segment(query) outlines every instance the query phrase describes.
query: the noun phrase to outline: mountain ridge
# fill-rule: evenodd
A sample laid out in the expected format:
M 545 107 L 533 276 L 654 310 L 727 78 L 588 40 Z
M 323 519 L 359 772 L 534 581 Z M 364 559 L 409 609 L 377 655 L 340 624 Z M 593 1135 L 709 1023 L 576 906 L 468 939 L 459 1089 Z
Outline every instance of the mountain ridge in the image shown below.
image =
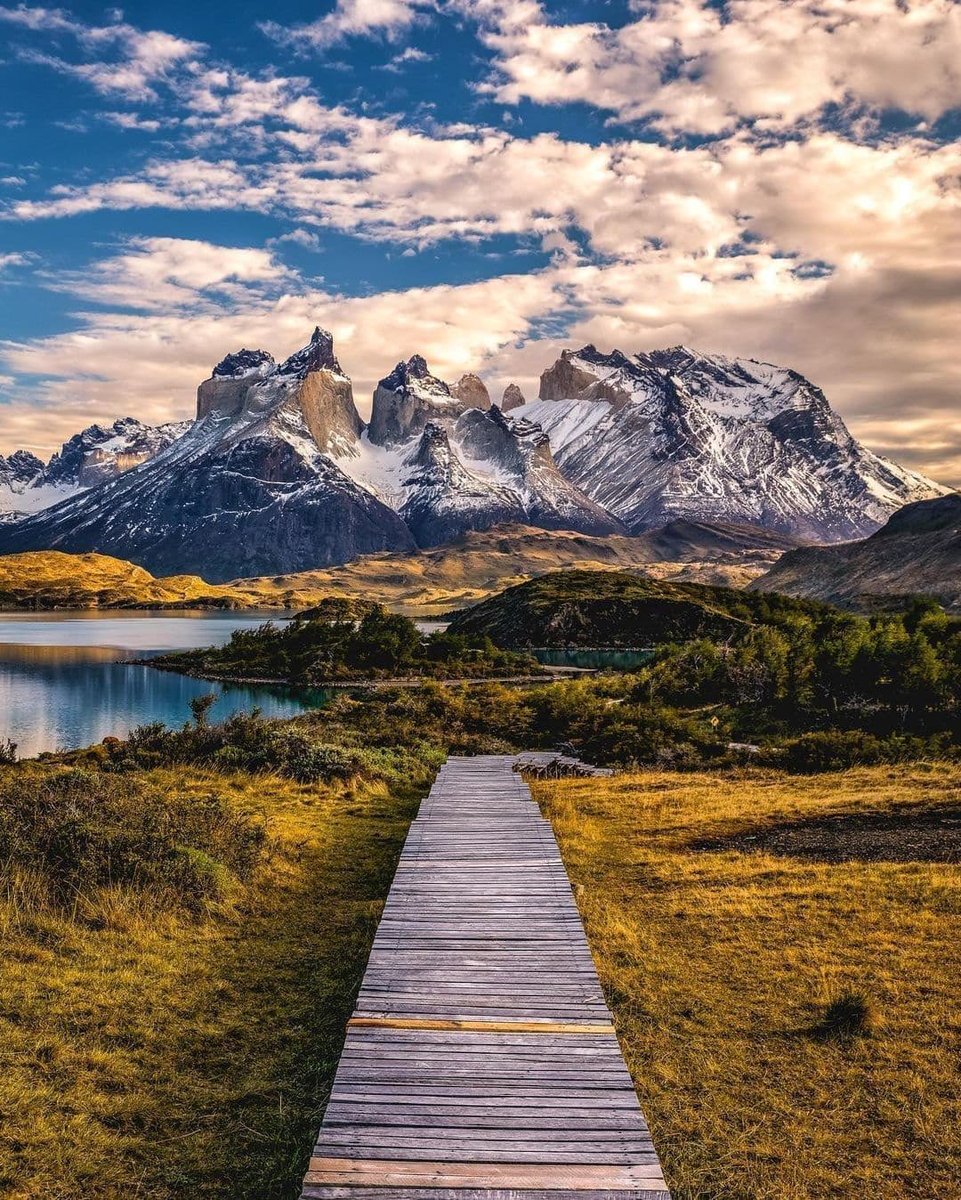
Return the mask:
M 46 549 L 114 554 L 160 573 L 202 572 L 213 582 L 262 573 L 301 571 L 346 562 L 358 555 L 441 544 L 509 522 L 599 535 L 640 534 L 678 520 L 717 527 L 751 525 L 801 541 L 838 541 L 872 532 L 903 503 L 944 493 L 942 486 L 877 457 L 854 440 L 821 391 L 793 369 L 674 347 L 632 355 L 590 347 L 566 352 L 542 374 L 539 400 L 526 403 L 518 388 L 504 390 L 510 412 L 493 403 L 481 378 L 465 373 L 453 386 L 432 373 L 422 354 L 403 360 L 376 386 L 370 423 L 362 421 L 329 332 L 316 326 L 308 344 L 279 363 L 266 350 L 245 348 L 224 356 L 197 390 L 197 419 L 188 426 L 147 427 L 127 418 L 108 431 L 96 426 L 64 445 L 62 463 L 81 462 L 64 499 L 33 514 L 9 516 L 0 529 L 0 552 Z M 30 456 L 0 460 L 0 485 L 29 491 Z
M 913 596 L 931 596 L 952 612 L 961 613 L 961 493 L 955 492 L 938 498 L 911 504 L 894 513 L 886 525 L 866 539 L 827 547 L 805 547 L 789 551 L 763 576 L 750 585 L 752 590 L 772 591 L 826 601 L 857 610 L 870 610 L 888 603 L 902 605 Z

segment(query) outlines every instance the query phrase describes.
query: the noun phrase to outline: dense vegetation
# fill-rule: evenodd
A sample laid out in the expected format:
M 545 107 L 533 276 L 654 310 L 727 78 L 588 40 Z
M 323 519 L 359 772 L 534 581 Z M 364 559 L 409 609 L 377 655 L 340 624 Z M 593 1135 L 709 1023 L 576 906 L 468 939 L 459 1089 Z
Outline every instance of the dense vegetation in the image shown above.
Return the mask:
M 454 617 L 451 633 L 490 637 L 498 646 L 647 647 L 692 638 L 737 639 L 755 623 L 767 624 L 783 615 L 818 614 L 826 606 L 773 594 L 752 593 L 735 589 L 642 578 L 626 572 L 568 570 L 549 574 L 510 588 Z
M 520 688 L 495 683 L 460 689 L 431 685 L 414 692 L 369 694 L 342 701 L 308 720 L 328 741 L 345 744 L 358 737 L 364 746 L 427 745 L 463 753 L 572 743 L 583 758 L 605 765 L 720 766 L 752 759 L 801 771 L 956 754 L 961 746 L 961 624 L 931 604 L 919 603 L 909 613 L 865 619 L 822 606 L 780 605 L 774 597 L 773 604 L 755 609 L 756 619 L 731 640 L 700 639 L 661 647 L 649 664 L 636 671 Z
M 385 689 L 341 697 L 332 705 L 292 724 L 239 715 L 222 724 L 209 724 L 206 717 L 180 731 L 148 726 L 108 752 L 115 768 L 183 763 L 275 771 L 300 781 L 327 780 L 409 765 L 411 754 L 433 764 L 447 751 L 473 753 L 571 744 L 583 758 L 602 765 L 725 766 L 751 760 L 797 771 L 827 770 L 858 764 L 906 761 L 926 756 L 950 757 L 961 751 L 961 624 L 930 603 L 917 603 L 908 613 L 864 618 L 819 605 L 781 603 L 778 597 L 760 596 L 750 601 L 751 623 L 739 615 L 737 637 L 722 640 L 701 638 L 660 646 L 650 663 L 637 670 L 521 687 L 493 682 L 451 687 L 428 678 L 418 689 Z M 300 622 L 279 633 L 270 628 L 239 634 L 223 652 L 227 665 L 250 664 L 252 645 L 261 669 L 285 669 L 295 678 L 310 678 L 311 670 L 378 674 L 442 667 L 443 674 L 491 673 L 488 652 L 500 670 L 513 662 L 495 651 L 465 652 L 459 635 L 437 635 L 425 643 L 407 621 L 374 610 L 359 623 Z M 333 636 L 344 638 L 336 657 L 317 666 L 317 640 Z M 453 643 L 458 659 L 429 658 Z
M 308 686 L 356 678 L 371 679 L 400 676 L 469 677 L 536 673 L 541 669 L 529 656 L 496 648 L 489 638 L 438 631 L 425 637 L 412 620 L 373 604 L 364 606 L 360 616 L 354 603 L 334 599 L 280 627 L 269 622 L 253 630 L 236 630 L 225 646 L 173 654 L 151 660 L 152 664 L 214 678 L 270 679 Z

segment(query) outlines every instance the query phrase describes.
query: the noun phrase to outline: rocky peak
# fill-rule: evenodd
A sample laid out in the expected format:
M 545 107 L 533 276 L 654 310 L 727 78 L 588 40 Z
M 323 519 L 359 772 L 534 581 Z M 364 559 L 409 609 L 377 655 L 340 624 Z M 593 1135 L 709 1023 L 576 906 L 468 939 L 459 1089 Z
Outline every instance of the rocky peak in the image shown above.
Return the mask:
M 404 461 L 406 465 L 431 469 L 449 469 L 454 459 L 449 436 L 447 431 L 439 422 L 428 422 L 424 427 L 412 451 Z
M 559 359 L 541 375 L 539 395 L 540 400 L 559 400 L 576 399 L 608 402 L 619 408 L 631 401 L 634 381 L 641 371 L 638 365 L 617 349 L 608 355 L 602 354 L 591 344 L 578 351 L 564 351 Z
M 458 396 L 447 383 L 432 374 L 425 359 L 420 355 L 414 355 L 405 362 L 400 362 L 378 385 L 374 393 L 368 437 L 372 443 L 385 446 L 404 442 L 421 432 L 428 422 L 454 418 L 474 404 L 473 398 L 468 402 Z
M 501 470 L 521 478 L 525 475 L 531 458 L 537 455 L 550 460 L 549 440 L 539 425 L 529 420 L 511 418 L 495 405 L 488 411 L 469 410 L 460 416 L 455 427 L 455 438 L 470 458 L 489 462 Z
M 523 393 L 517 384 L 512 382 L 505 388 L 500 408 L 505 412 L 526 405 L 527 401 Z
M 329 370 L 340 375 L 344 374 L 334 352 L 332 333 L 317 326 L 314 330 L 309 343 L 282 363 L 278 369 L 279 374 L 304 379 L 309 373 L 321 370 Z
M 28 484 L 44 471 L 44 464 L 37 456 L 26 450 L 17 450 L 8 457 L 0 456 L 0 484 Z
M 465 408 L 473 408 L 485 410 L 491 408 L 491 398 L 486 386 L 480 377 L 473 373 L 465 373 L 451 389 L 452 395 L 461 401 Z
M 267 373 L 275 364 L 273 356 L 264 350 L 256 349 L 252 350 L 244 348 L 236 352 L 229 354 L 217 364 L 212 373 L 213 378 L 237 378 L 256 373 L 262 375 Z
M 447 396 L 452 394 L 449 385 L 432 374 L 424 357 L 415 353 L 406 362 L 400 361 L 391 372 L 379 382 L 378 387 L 398 392 L 406 392 L 412 388 L 434 392 Z

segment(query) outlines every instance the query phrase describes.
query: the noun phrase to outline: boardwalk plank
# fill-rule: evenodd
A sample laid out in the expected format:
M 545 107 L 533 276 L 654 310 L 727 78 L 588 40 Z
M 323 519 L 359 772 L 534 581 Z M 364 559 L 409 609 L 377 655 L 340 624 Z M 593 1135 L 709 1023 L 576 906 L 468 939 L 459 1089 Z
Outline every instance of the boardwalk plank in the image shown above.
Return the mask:
M 556 842 L 509 757 L 451 758 L 441 770 L 410 831 L 381 920 L 303 1191 L 304 1200 L 589 1200 L 670 1200 L 646 1122 L 623 1061 Z

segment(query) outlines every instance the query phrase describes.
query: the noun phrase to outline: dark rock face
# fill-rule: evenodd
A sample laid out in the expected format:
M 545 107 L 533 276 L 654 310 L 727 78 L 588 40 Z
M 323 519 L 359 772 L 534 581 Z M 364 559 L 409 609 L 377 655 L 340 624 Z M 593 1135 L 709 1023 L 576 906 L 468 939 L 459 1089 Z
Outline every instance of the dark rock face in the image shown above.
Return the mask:
M 215 378 L 235 378 L 255 372 L 264 372 L 274 366 L 275 362 L 272 355 L 265 351 L 257 349 L 251 350 L 244 348 L 237 352 L 227 355 L 214 369 L 212 373 Z
M 943 532 L 958 532 L 961 528 L 961 492 L 952 492 L 942 497 L 907 505 L 892 515 L 886 525 L 873 536 L 875 541 L 887 537 L 908 534 L 933 534 Z
M 37 456 L 28 451 L 18 449 L 8 457 L 0 456 L 0 485 L 25 485 L 31 482 L 44 471 L 44 464 Z
M 307 462 L 287 441 L 267 435 L 248 438 L 231 445 L 207 446 L 200 439 L 194 453 L 154 461 L 104 485 L 0 531 L 0 551 L 48 548 L 77 553 L 95 551 L 131 560 L 158 575 L 195 572 L 213 583 L 250 575 L 295 571 L 344 562 L 360 554 L 384 550 L 413 550 L 414 541 L 400 517 L 355 485 L 330 461 Z
M 448 384 L 431 374 L 425 359 L 420 355 L 413 355 L 408 361 L 399 363 L 378 385 L 374 394 L 369 431 L 370 441 L 376 445 L 385 446 L 397 445 L 420 433 L 432 419 L 457 416 L 465 407 L 465 403 L 453 394 Z
M 109 426 L 93 425 L 68 440 L 52 458 L 44 471 L 44 484 L 91 487 L 137 466 L 160 453 L 186 432 L 189 422 L 174 423 L 149 427 L 134 417 L 120 418 Z
M 279 366 L 278 373 L 282 375 L 293 375 L 301 379 L 305 378 L 309 373 L 320 370 L 327 370 L 340 374 L 344 374 L 333 350 L 333 338 L 331 333 L 316 326 L 307 346 L 292 355 Z

